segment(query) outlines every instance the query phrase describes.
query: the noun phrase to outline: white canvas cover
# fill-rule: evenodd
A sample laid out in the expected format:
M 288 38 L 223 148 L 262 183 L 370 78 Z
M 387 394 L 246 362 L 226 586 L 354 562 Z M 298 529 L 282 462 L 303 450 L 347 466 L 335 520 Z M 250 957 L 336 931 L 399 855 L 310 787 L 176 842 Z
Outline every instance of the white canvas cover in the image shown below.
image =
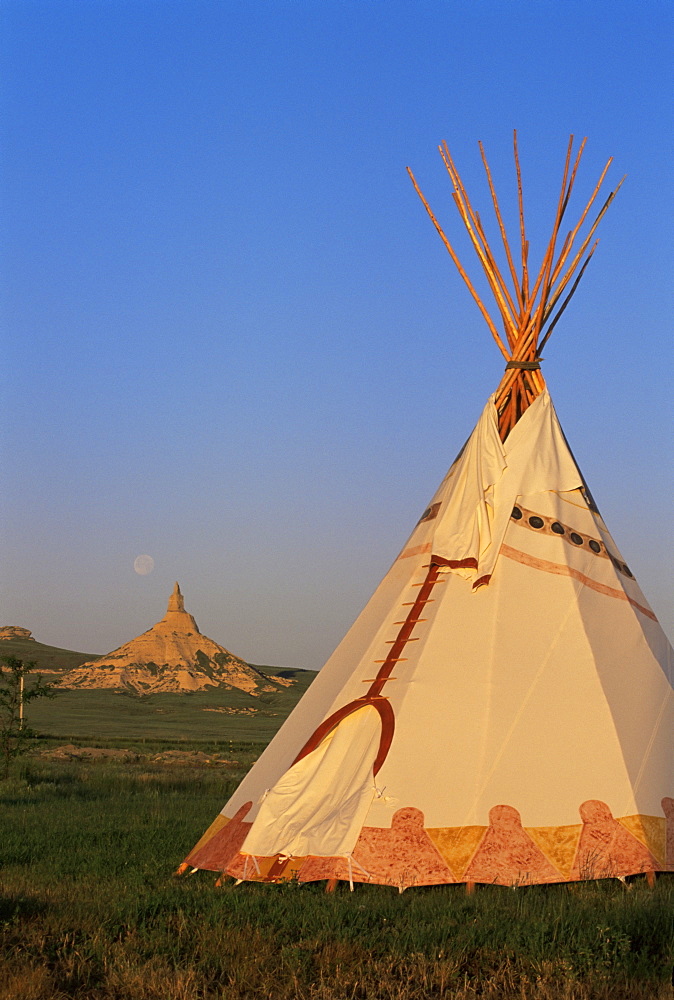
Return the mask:
M 222 812 L 226 818 L 253 802 L 245 822 L 253 822 L 242 853 L 295 855 L 300 878 L 347 877 L 335 856 L 349 852 L 374 881 L 551 881 L 674 867 L 674 670 L 671 646 L 601 518 L 589 500 L 546 391 L 528 408 L 502 445 L 497 433 L 494 404 L 490 399 L 476 429 L 379 587 L 304 697 Z M 378 740 L 374 709 L 369 744 L 365 728 L 352 729 L 340 726 L 330 742 L 292 767 L 294 759 L 322 723 L 346 706 L 369 697 L 385 699 L 394 721 L 390 747 L 376 779 L 381 795 L 372 794 L 371 767 Z M 340 786 L 349 806 L 348 836 L 334 835 Z M 288 820 L 282 804 L 286 795 L 293 801 Z M 339 767 L 333 767 L 330 749 L 334 743 Z M 275 791 L 258 805 L 267 787 Z

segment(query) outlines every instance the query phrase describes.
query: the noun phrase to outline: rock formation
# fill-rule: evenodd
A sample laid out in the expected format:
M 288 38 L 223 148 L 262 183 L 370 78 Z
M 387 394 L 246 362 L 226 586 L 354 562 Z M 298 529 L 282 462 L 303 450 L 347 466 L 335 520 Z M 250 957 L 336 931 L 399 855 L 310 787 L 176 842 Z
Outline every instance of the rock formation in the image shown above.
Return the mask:
M 235 688 L 252 695 L 277 691 L 293 682 L 283 678 L 269 677 L 248 664 L 200 632 L 194 617 L 185 610 L 183 596 L 176 582 L 163 618 L 145 633 L 96 660 L 87 662 L 65 674 L 60 688 L 104 688 L 130 690 L 140 694 L 164 692 L 191 692 L 213 687 Z
M 18 626 L 9 625 L 0 627 L 0 640 L 13 640 L 18 639 L 35 641 L 30 629 Z

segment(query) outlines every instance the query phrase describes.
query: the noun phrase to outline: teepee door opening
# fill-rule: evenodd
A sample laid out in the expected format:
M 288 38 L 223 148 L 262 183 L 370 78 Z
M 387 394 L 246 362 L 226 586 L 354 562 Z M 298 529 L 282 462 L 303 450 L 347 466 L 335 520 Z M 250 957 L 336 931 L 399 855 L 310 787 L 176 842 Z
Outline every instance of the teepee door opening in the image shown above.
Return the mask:
M 279 855 L 291 857 L 319 856 L 328 857 L 348 855 L 353 850 L 376 792 L 373 770 L 381 742 L 382 726 L 380 714 L 373 705 L 365 705 L 345 717 L 323 739 L 315 749 L 292 765 L 265 795 L 256 818 L 241 849 L 241 853 L 261 857 Z

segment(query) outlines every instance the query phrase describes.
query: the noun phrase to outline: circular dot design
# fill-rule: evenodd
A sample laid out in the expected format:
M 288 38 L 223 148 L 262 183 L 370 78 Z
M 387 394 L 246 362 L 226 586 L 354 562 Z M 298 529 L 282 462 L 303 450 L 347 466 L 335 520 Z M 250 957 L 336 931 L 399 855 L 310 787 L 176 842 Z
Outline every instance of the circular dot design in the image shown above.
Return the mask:
M 559 536 L 563 536 L 578 547 L 582 546 L 586 543 L 588 548 L 595 554 L 607 557 L 619 572 L 634 580 L 634 577 L 629 567 L 609 551 L 603 543 L 595 539 L 584 536 L 558 521 L 550 521 L 516 505 L 512 508 L 511 519 L 527 525 L 537 530 L 549 528 L 551 532 Z

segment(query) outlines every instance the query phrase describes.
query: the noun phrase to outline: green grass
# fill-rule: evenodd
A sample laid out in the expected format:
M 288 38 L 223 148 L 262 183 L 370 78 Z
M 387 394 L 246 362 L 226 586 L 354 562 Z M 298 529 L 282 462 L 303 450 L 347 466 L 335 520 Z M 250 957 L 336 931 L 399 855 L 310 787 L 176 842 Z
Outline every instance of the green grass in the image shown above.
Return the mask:
M 159 694 L 139 696 L 132 693 L 99 689 L 59 690 L 55 700 L 41 700 L 31 703 L 27 712 L 27 723 L 40 734 L 74 742 L 118 739 L 131 740 L 152 739 L 176 741 L 212 741 L 223 740 L 269 742 L 316 676 L 315 672 L 302 669 L 252 665 L 263 673 L 293 680 L 294 684 L 276 691 L 254 696 L 238 689 L 214 688 L 187 694 Z M 0 640 L 0 656 L 14 656 L 26 664 L 35 661 L 37 673 L 45 671 L 44 679 L 49 682 L 58 681 L 58 674 L 92 658 L 89 654 L 65 650 L 24 639 Z
M 256 755 L 254 746 L 238 746 L 236 762 L 215 769 L 154 764 L 146 757 L 131 762 L 59 763 L 25 758 L 11 781 L 0 785 L 1 849 L 0 890 L 0 1000 L 239 1000 L 268 997 L 274 1000 L 313 1000 L 508 997 L 560 1000 L 641 1000 L 670 997 L 674 941 L 674 878 L 660 877 L 653 891 L 639 878 L 627 890 L 618 882 L 512 889 L 481 887 L 470 897 L 461 886 L 409 890 L 402 895 L 387 887 L 358 886 L 352 895 L 346 886 L 327 896 L 320 885 L 230 885 L 215 890 L 213 873 L 175 879 L 170 875 L 221 807 Z
M 146 738 L 178 741 L 187 740 L 242 740 L 269 742 L 316 675 L 312 671 L 287 670 L 296 680 L 292 687 L 254 697 L 236 689 L 217 688 L 190 694 L 159 694 L 142 696 L 107 690 L 60 690 L 54 700 L 42 700 L 31 703 L 27 712 L 28 723 L 41 734 L 60 737 L 65 740 L 138 739 Z M 243 714 L 228 714 L 220 709 L 237 709 Z M 274 668 L 258 668 L 271 672 Z M 245 714 L 251 707 L 255 713 Z

